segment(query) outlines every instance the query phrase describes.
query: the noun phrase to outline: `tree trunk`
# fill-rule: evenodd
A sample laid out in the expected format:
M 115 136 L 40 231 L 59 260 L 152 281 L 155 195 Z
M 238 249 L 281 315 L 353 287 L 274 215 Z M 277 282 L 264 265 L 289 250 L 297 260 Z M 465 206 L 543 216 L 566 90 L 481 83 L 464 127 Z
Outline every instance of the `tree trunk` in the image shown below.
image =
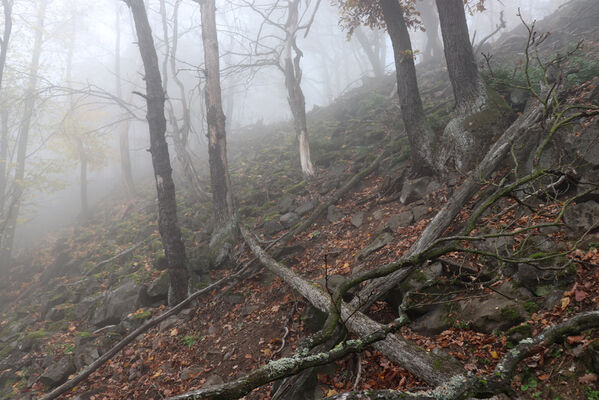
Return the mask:
M 19 127 L 18 136 L 16 165 L 14 189 L 12 195 L 11 203 L 6 218 L 6 229 L 3 233 L 2 240 L 0 244 L 0 259 L 9 260 L 11 256 L 18 217 L 25 189 L 24 184 L 27 150 L 31 121 L 36 98 L 36 88 L 38 80 L 38 72 L 42 48 L 44 25 L 47 2 L 42 0 L 39 5 L 35 36 L 28 82 L 23 105 L 23 112 Z
M 419 175 L 423 175 L 431 171 L 433 167 L 433 143 L 435 139 L 434 134 L 426 121 L 418 86 L 411 42 L 408 30 L 405 22 L 402 8 L 397 0 L 380 0 L 379 3 L 382 9 L 385 22 L 393 46 L 396 69 L 398 92 L 402 118 L 410 142 L 412 165 L 413 172 Z
M 166 127 L 166 121 L 164 112 L 165 94 L 162 87 L 162 82 L 154 43 L 143 0 L 125 0 L 132 12 L 136 29 L 140 51 L 144 66 L 146 87 L 147 115 L 150 134 L 150 150 L 156 183 L 158 198 L 158 225 L 168 263 L 170 281 L 169 298 L 169 305 L 177 304 L 187 297 L 188 289 L 188 277 L 184 244 L 181 238 L 181 234 L 177 219 L 177 207 L 175 195 L 175 188 L 172 176 L 168 147 L 165 137 Z
M 375 36 L 375 43 L 371 43 L 368 38 L 364 32 L 362 26 L 356 28 L 354 32 L 357 38 L 368 58 L 373 68 L 374 76 L 378 78 L 384 76 L 384 62 L 385 61 L 381 62 L 380 55 L 380 50 L 378 46 L 378 37 Z
M 441 59 L 443 50 L 439 36 L 439 19 L 438 15 L 435 11 L 435 5 L 434 0 L 428 0 L 421 2 L 418 8 L 422 22 L 426 30 L 426 45 L 423 54 L 423 62 L 429 62 Z
M 80 162 L 80 194 L 81 208 L 80 217 L 81 221 L 86 221 L 89 215 L 88 192 L 88 186 L 87 173 L 88 165 L 87 158 L 82 140 L 79 138 L 77 138 L 77 144 Z
M 470 39 L 465 14 L 463 0 L 436 0 L 443 39 L 445 57 L 457 107 L 461 111 L 479 111 L 480 107 L 476 110 L 471 109 L 479 99 L 484 85 L 479 74 Z
M 288 93 L 288 101 L 293 116 L 295 132 L 299 143 L 300 163 L 303 174 L 307 177 L 312 177 L 315 173 L 311 160 L 305 109 L 305 98 L 301 88 L 302 72 L 300 65 L 300 61 L 303 54 L 296 44 L 296 34 L 298 29 L 299 7 L 299 0 L 293 0 L 288 2 L 287 8 L 288 16 L 285 25 L 286 37 L 283 58 L 283 66 L 285 77 L 285 83 Z M 293 52 L 295 52 L 295 57 L 292 56 Z
M 215 226 L 221 228 L 225 226 L 232 216 L 234 207 L 228 168 L 226 140 L 225 117 L 222 107 L 222 95 L 220 81 L 220 69 L 218 40 L 216 26 L 216 11 L 215 0 L 199 0 L 202 26 L 202 38 L 204 50 L 206 83 L 205 90 L 206 111 L 209 145 L 209 157 Z
M 132 171 L 129 142 L 129 122 L 128 118 L 125 114 L 119 125 L 119 146 L 121 173 L 124 185 L 130 198 L 136 197 L 136 191 Z M 118 98 L 122 99 L 120 55 L 121 29 L 119 7 L 119 2 L 116 3 L 115 22 L 115 30 L 116 34 L 115 41 L 115 65 L 116 93 Z
M 0 226 L 2 226 L 2 222 L 4 219 L 4 210 L 6 202 L 6 191 L 8 176 L 7 171 L 8 159 L 8 132 L 9 134 L 8 121 L 9 115 L 7 107 L 2 107 L 0 114 L 1 125 L 0 138 Z M 0 229 L 0 238 L 2 238 L 2 229 Z M 0 243 L 3 243 L 0 239 Z

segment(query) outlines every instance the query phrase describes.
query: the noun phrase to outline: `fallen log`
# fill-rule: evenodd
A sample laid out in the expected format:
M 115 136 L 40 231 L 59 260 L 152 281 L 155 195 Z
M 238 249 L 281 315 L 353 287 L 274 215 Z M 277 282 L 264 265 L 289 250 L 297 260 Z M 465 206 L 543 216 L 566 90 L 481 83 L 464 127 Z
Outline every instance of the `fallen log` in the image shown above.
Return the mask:
M 401 259 L 391 264 L 399 262 L 423 251 L 441 236 L 472 196 L 478 191 L 485 181 L 497 168 L 507 155 L 512 144 L 517 138 L 538 122 L 544 116 L 544 107 L 540 104 L 535 104 L 528 107 L 492 146 L 480 163 L 459 188 L 455 192 L 427 226 L 418 239 Z M 353 300 L 350 305 L 363 311 L 382 298 L 394 287 L 409 275 L 414 266 L 401 269 L 383 278 L 376 279 L 368 283 Z
M 437 385 L 443 383 L 453 376 L 463 373 L 461 366 L 452 359 L 431 353 L 396 335 L 392 334 L 372 346 L 394 362 L 411 372 L 431 385 Z M 246 242 L 263 265 L 270 271 L 282 279 L 290 286 L 304 297 L 315 307 L 324 312 L 328 312 L 331 306 L 331 300 L 329 295 L 291 270 L 276 261 L 263 250 L 245 227 L 239 227 Z M 380 330 L 384 326 L 344 303 L 340 307 L 341 318 L 350 331 L 362 337 L 367 336 L 372 333 Z

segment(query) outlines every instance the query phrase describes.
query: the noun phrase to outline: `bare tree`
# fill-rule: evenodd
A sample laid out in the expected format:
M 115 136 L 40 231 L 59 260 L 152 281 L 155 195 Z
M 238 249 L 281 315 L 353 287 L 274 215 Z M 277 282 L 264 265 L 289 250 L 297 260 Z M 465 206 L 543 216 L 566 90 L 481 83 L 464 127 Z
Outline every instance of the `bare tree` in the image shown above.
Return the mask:
M 7 175 L 7 165 L 8 149 L 9 145 L 8 140 L 8 111 L 6 105 L 2 104 L 0 132 L 0 222 L 3 218 L 6 197 Z M 2 91 L 2 85 L 10 37 L 12 29 L 12 0 L 2 0 L 4 16 L 4 30 L 0 44 L 0 97 L 3 103 L 7 101 L 4 97 Z M 2 233 L 0 229 L 0 238 Z
M 175 195 L 175 188 L 172 176 L 168 147 L 165 136 L 166 130 L 166 120 L 164 112 L 165 96 L 162 85 L 162 80 L 152 34 L 143 0 L 124 0 L 131 10 L 135 24 L 140 52 L 143 62 L 145 74 L 146 90 L 144 97 L 147 103 L 147 117 L 150 134 L 150 147 L 158 197 L 158 224 L 168 264 L 170 283 L 168 301 L 170 306 L 182 301 L 187 297 L 188 289 L 188 273 L 186 267 L 186 255 L 177 218 L 177 207 Z

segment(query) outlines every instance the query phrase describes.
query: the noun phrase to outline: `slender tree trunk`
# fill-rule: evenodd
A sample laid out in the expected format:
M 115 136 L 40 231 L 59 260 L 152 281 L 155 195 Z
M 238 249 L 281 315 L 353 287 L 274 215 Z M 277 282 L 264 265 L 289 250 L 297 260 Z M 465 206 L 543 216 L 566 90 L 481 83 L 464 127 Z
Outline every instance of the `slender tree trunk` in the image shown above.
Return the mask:
M 306 118 L 305 103 L 305 98 L 301 87 L 302 71 L 300 65 L 300 61 L 303 54 L 296 44 L 296 33 L 298 29 L 299 7 L 299 0 L 290 0 L 287 6 L 288 17 L 285 25 L 286 35 L 285 47 L 283 57 L 283 66 L 285 77 L 285 82 L 288 93 L 288 101 L 293 116 L 295 131 L 299 142 L 300 162 L 303 174 L 308 177 L 312 177 L 315 173 L 311 160 Z M 291 55 L 295 51 L 295 58 Z
M 426 120 L 419 91 L 410 36 L 404 18 L 403 10 L 397 0 L 380 0 L 379 3 L 382 9 L 385 22 L 392 44 L 395 58 L 398 93 L 402 117 L 410 143 L 412 164 L 413 171 L 419 175 L 425 174 L 433 169 L 433 144 L 435 137 Z
M 478 102 L 484 85 L 479 74 L 469 35 L 463 2 L 462 0 L 436 0 L 443 39 L 445 57 L 457 107 L 461 111 L 471 111 L 473 106 Z
M 1 44 L 0 53 L 0 89 L 2 88 L 3 74 L 6 62 L 9 41 L 12 30 L 12 0 L 2 0 L 4 15 L 4 30 Z
M 175 188 L 172 176 L 168 147 L 165 137 L 166 129 L 166 121 L 164 112 L 165 94 L 163 90 L 157 55 L 143 0 L 125 0 L 132 12 L 136 29 L 140 51 L 144 66 L 146 87 L 147 114 L 150 136 L 150 150 L 156 183 L 158 199 L 158 225 L 168 263 L 170 281 L 169 298 L 169 305 L 177 304 L 187 297 L 188 287 L 188 273 L 186 267 L 185 249 L 177 219 L 177 207 L 175 195 Z
M 77 145 L 79 154 L 80 170 L 80 197 L 81 209 L 80 218 L 83 222 L 87 220 L 89 216 L 88 189 L 88 184 L 87 175 L 88 165 L 87 158 L 84 146 L 82 140 L 79 138 L 77 138 Z
M 375 43 L 370 42 L 362 27 L 361 26 L 356 28 L 354 32 L 358 41 L 362 47 L 368 58 L 372 66 L 375 77 L 379 78 L 384 75 L 384 66 L 380 59 L 380 54 L 377 41 L 379 40 L 375 36 Z
M 3 78 L 3 74 L 6 63 L 7 54 L 10 37 L 12 30 L 12 0 L 2 0 L 4 15 L 4 30 L 0 47 L 0 101 L 1 106 L 0 117 L 1 121 L 0 142 L 0 227 L 4 218 L 4 209 L 6 201 L 7 174 L 8 166 L 8 137 L 9 133 L 8 122 L 9 115 L 8 111 L 7 100 L 3 94 L 2 88 Z M 2 247 L 2 229 L 0 229 L 0 255 Z
M 439 36 L 439 17 L 435 10 L 435 0 L 427 0 L 421 2 L 418 8 L 422 22 L 426 30 L 426 45 L 423 54 L 423 61 L 425 62 L 442 59 L 443 49 Z
M 42 45 L 47 2 L 42 0 L 39 5 L 35 36 L 28 82 L 23 105 L 23 112 L 19 127 L 18 135 L 17 152 L 14 189 L 12 193 L 12 198 L 6 218 L 6 229 L 4 233 L 2 243 L 0 243 L 0 259 L 9 260 L 11 256 L 18 217 L 25 188 L 24 184 L 27 150 L 30 128 L 36 96 L 36 90 Z
M 209 157 L 215 225 L 218 229 L 225 226 L 233 214 L 233 199 L 228 168 L 226 140 L 225 117 L 222 107 L 222 96 L 220 80 L 220 68 L 218 40 L 216 26 L 216 11 L 215 0 L 199 0 L 202 26 L 202 39 L 204 51 L 206 84 L 205 89 L 206 114 L 209 144 Z
M 136 191 L 132 171 L 129 142 L 129 131 L 130 125 L 126 115 L 119 125 L 119 147 L 121 172 L 124 185 L 130 198 L 136 197 Z M 121 27 L 120 21 L 119 4 L 120 3 L 116 2 L 115 19 L 115 30 L 116 34 L 115 39 L 115 65 L 116 91 L 117 97 L 122 98 L 121 74 L 120 57 Z

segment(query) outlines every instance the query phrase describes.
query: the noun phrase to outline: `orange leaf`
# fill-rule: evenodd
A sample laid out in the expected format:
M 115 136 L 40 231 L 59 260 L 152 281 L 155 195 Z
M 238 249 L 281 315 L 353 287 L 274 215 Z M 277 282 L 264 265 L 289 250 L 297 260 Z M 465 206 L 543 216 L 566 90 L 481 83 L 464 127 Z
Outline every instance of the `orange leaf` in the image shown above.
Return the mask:
M 549 379 L 550 375 L 551 374 L 546 373 L 546 374 L 539 375 L 538 378 L 539 380 L 544 381 L 548 379 Z
M 561 299 L 561 309 L 563 310 L 567 309 L 566 308 L 570 303 L 570 299 L 569 297 L 565 297 Z

